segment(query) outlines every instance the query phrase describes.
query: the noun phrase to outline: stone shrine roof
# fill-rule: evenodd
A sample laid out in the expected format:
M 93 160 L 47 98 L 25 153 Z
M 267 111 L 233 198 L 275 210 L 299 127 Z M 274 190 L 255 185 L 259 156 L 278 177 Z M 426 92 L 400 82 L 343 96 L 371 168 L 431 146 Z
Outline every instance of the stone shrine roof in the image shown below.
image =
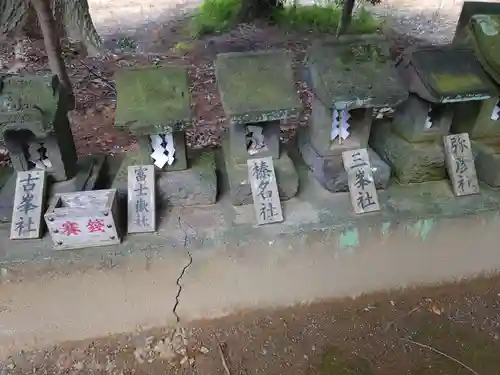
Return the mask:
M 224 110 L 233 123 L 251 123 L 271 121 L 297 117 L 303 108 L 294 83 L 293 72 L 290 58 L 287 52 L 282 50 L 240 53 L 229 53 L 219 54 L 216 59 L 215 68 L 218 86 Z
M 467 30 L 469 38 L 479 60 L 487 72 L 490 73 L 495 80 L 500 84 L 500 15 L 486 15 L 478 14 L 471 17 Z
M 429 101 L 442 103 L 459 102 L 473 100 L 481 100 L 498 95 L 497 89 L 489 77 L 484 71 L 474 54 L 471 50 L 455 48 L 450 46 L 419 48 L 406 55 L 398 65 L 399 70 L 403 79 L 408 85 L 410 91 Z
M 163 67 L 124 69 L 118 71 L 115 75 L 115 82 L 117 93 L 117 104 L 115 126 L 120 127 L 127 127 L 132 132 L 139 135 L 158 134 L 181 130 L 191 125 L 191 115 L 189 85 L 187 69 L 181 67 L 165 66 Z
M 389 45 L 383 37 L 378 35 L 363 35 L 361 36 L 345 36 L 313 45 L 308 52 L 306 60 L 310 82 L 313 91 L 322 102 L 329 107 L 340 109 L 346 108 L 350 109 L 359 108 L 394 106 L 406 99 L 409 94 L 400 81 L 389 54 Z
M 7 128 L 14 129 L 29 129 L 37 136 L 43 137 L 48 132 L 52 131 L 58 107 L 60 103 L 59 98 L 60 98 L 57 78 L 51 74 L 31 74 L 33 75 L 13 76 L 0 78 L 0 137 Z

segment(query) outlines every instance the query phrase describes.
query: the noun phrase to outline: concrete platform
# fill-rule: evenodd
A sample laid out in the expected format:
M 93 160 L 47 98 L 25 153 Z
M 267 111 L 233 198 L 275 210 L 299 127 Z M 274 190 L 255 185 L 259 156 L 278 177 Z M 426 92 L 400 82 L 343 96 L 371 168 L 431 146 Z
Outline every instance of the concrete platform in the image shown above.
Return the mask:
M 221 180 L 222 193 L 217 205 L 202 207 L 176 207 L 164 212 L 159 223 L 159 231 L 154 234 L 139 234 L 126 237 L 121 245 L 73 251 L 53 251 L 49 238 L 36 241 L 9 241 L 7 224 L 0 226 L 0 360 L 13 351 L 34 346 L 40 347 L 68 340 L 76 340 L 176 323 L 172 310 L 178 290 L 177 281 L 184 267 L 189 266 L 179 281 L 181 288 L 177 310 L 182 324 L 192 319 L 217 317 L 245 309 L 285 306 L 333 297 L 354 296 L 372 291 L 448 281 L 495 271 L 500 268 L 500 192 L 482 184 L 480 195 L 455 198 L 448 183 L 444 181 L 411 186 L 394 185 L 379 193 L 381 212 L 355 216 L 347 193 L 332 194 L 321 187 L 304 165 L 295 160 L 301 180 L 298 196 L 283 203 L 285 222 L 257 228 L 252 206 L 233 207 L 227 192 L 227 181 Z

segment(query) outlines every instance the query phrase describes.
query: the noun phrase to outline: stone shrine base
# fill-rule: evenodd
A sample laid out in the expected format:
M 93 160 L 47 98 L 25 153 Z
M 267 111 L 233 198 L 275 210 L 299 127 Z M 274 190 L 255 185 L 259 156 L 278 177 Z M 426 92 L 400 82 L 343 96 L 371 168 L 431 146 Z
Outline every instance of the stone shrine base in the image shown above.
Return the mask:
M 500 144 L 488 144 L 479 140 L 472 140 L 471 142 L 473 154 L 475 158 L 475 162 L 476 172 L 478 179 L 493 187 L 500 187 Z
M 393 173 L 399 182 L 403 184 L 418 183 L 443 180 L 447 178 L 447 174 L 445 164 L 445 156 L 443 142 L 427 142 L 411 143 L 391 131 L 389 122 L 383 121 L 377 121 L 373 124 L 369 143 L 370 147 L 391 167 Z
M 236 206 L 245 205 L 252 205 L 253 199 L 248 174 L 248 169 L 247 164 L 237 164 L 229 151 L 229 145 L 225 141 L 223 148 L 225 171 L 227 175 L 230 191 L 230 197 L 232 204 Z M 281 201 L 289 200 L 297 194 L 299 186 L 299 178 L 294 163 L 286 151 L 282 148 L 279 159 L 274 159 L 274 166 L 279 194 Z
M 79 158 L 77 167 L 78 171 L 77 175 L 73 178 L 69 180 L 60 182 L 51 182 L 48 178 L 48 192 L 47 197 L 51 198 L 54 194 L 93 190 L 104 172 L 104 168 L 105 156 L 86 156 Z M 13 172 L 0 190 L 0 222 L 10 223 L 13 209 L 16 179 L 16 174 Z M 50 204 L 47 200 L 47 206 Z
M 324 188 L 331 192 L 349 192 L 347 173 L 344 168 L 341 155 L 325 157 L 321 156 L 314 148 L 311 143 L 307 129 L 300 129 L 298 136 L 298 147 L 301 155 L 305 163 L 311 170 L 313 175 Z M 372 150 L 368 147 L 368 153 L 370 160 L 371 167 L 377 189 L 386 189 L 388 185 L 391 174 L 390 167 Z
M 392 184 L 386 189 L 378 192 L 381 212 L 354 215 L 348 192 L 332 194 L 322 187 L 294 152 L 290 150 L 300 181 L 300 190 L 297 196 L 283 203 L 284 222 L 263 226 L 256 225 L 254 208 L 250 205 L 233 206 L 223 170 L 221 174 L 220 196 L 214 206 L 170 207 L 160 213 L 156 233 L 125 235 L 122 244 L 69 251 L 55 251 L 48 235 L 39 240 L 9 240 L 9 224 L 0 224 L 0 299 L 7 307 L 0 312 L 0 356 L 35 345 L 42 346 L 55 344 L 68 340 L 83 340 L 108 334 L 121 333 L 177 323 L 171 309 L 178 298 L 177 312 L 183 325 L 193 319 L 214 318 L 237 311 L 308 303 L 317 299 L 355 296 L 364 293 L 457 279 L 500 269 L 500 191 L 481 183 L 480 194 L 455 198 L 448 181 L 409 185 Z M 110 170 L 115 160 L 109 157 Z
M 165 171 L 167 172 L 156 171 L 156 197 L 159 207 L 174 206 L 211 205 L 216 202 L 217 192 L 217 177 L 215 169 L 215 160 L 213 151 L 205 150 L 191 156 L 188 160 L 188 169 L 180 171 Z M 127 186 L 128 166 L 153 163 L 138 151 L 136 152 L 127 154 L 121 163 L 116 174 L 112 177 L 111 188 L 117 189 L 119 196 L 125 196 L 127 193 Z

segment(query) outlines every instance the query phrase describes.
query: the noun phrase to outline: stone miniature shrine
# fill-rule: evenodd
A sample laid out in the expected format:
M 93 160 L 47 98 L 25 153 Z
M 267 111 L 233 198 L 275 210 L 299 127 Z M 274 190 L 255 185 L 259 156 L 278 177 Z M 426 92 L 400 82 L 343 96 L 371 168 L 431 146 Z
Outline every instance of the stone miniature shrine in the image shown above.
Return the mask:
M 190 95 L 187 70 L 179 67 L 156 67 L 152 68 L 124 69 L 116 73 L 117 104 L 115 126 L 126 129 L 138 137 L 139 149 L 135 152 L 127 153 L 112 183 L 112 187 L 117 189 L 122 196 L 127 193 L 128 166 L 154 164 L 156 168 L 156 186 L 157 198 L 161 205 L 190 205 L 215 203 L 217 190 L 214 155 L 212 151 L 204 151 L 197 155 L 187 155 L 185 136 L 186 128 L 191 125 Z
M 93 189 L 104 161 L 104 157 L 89 157 L 78 160 L 69 122 L 67 96 L 63 93 L 55 75 L 33 75 L 5 77 L 0 80 L 0 138 L 10 154 L 13 168 L 15 172 L 37 170 L 44 170 L 47 175 L 48 193 L 49 197 L 56 193 L 88 190 Z M 16 176 L 14 173 L 0 191 L 0 220 L 7 222 L 11 220 L 15 189 Z
M 218 54 L 215 65 L 217 81 L 224 109 L 229 119 L 229 134 L 223 146 L 225 166 L 229 181 L 231 200 L 234 205 L 252 204 L 253 200 L 246 161 L 253 158 L 272 157 L 278 187 L 279 197 L 284 201 L 296 195 L 298 188 L 298 176 L 293 162 L 280 144 L 280 123 L 289 119 L 297 118 L 301 111 L 302 104 L 295 88 L 290 58 L 286 52 L 277 50 L 243 53 L 234 53 Z
M 299 150 L 304 160 L 322 186 L 332 192 L 341 192 L 348 191 L 348 176 L 344 168 L 341 156 L 343 152 L 367 147 L 372 123 L 373 109 L 395 106 L 406 98 L 408 94 L 406 90 L 401 84 L 389 56 L 388 44 L 381 36 L 350 36 L 313 46 L 307 54 L 307 78 L 314 94 L 312 101 L 312 114 L 308 130 L 303 129 L 299 135 Z M 372 150 L 367 148 L 376 188 L 383 189 L 387 187 L 391 173 L 388 165 Z
M 452 132 L 457 133 L 468 133 L 471 140 L 472 148 L 475 157 L 475 161 L 478 178 L 493 187 L 500 187 L 500 101 L 499 92 L 494 92 L 489 98 L 482 101 L 466 105 L 464 104 L 458 105 L 453 121 Z M 454 40 L 454 44 L 463 48 L 469 48 L 475 55 L 486 72 L 492 77 L 496 84 L 500 84 L 500 6 L 493 10 L 497 14 L 479 14 L 473 15 Z
M 395 176 L 400 183 L 418 183 L 445 179 L 447 175 L 445 161 L 445 151 L 443 145 L 443 137 L 449 133 L 454 113 L 459 105 L 470 106 L 471 102 L 484 100 L 494 95 L 497 90 L 470 51 L 449 46 L 412 49 L 405 51 L 398 63 L 397 68 L 410 93 L 410 97 L 397 108 L 392 122 L 381 122 L 373 129 L 370 140 L 370 145 L 391 167 Z

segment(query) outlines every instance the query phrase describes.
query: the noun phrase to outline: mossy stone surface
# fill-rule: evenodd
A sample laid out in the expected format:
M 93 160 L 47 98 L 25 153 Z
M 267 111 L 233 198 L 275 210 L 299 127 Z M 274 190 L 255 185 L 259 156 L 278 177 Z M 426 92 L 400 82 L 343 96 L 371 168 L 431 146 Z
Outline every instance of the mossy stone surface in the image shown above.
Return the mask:
M 489 99 L 472 103 L 459 103 L 454 106 L 454 115 L 451 128 L 453 133 L 468 133 L 471 139 L 480 139 L 500 136 L 500 120 L 493 120 L 491 117 L 494 109 L 500 98 L 497 96 Z
M 176 206 L 207 205 L 215 204 L 217 195 L 217 178 L 215 168 L 215 161 L 214 152 L 209 150 L 204 150 L 190 156 L 189 160 L 190 168 L 186 170 L 165 172 L 159 171 L 155 171 L 157 200 L 159 207 Z M 127 153 L 113 179 L 111 188 L 116 189 L 121 196 L 127 195 L 127 176 L 128 166 L 146 164 L 152 164 L 146 153 L 139 151 Z
M 471 141 L 472 150 L 475 160 L 476 172 L 478 179 L 486 183 L 491 186 L 496 188 L 500 187 L 500 139 L 497 138 L 497 143 L 491 143 L 489 144 L 483 141 L 477 140 Z
M 215 64 L 215 70 L 223 107 L 231 122 L 238 124 L 264 122 L 297 117 L 300 113 L 302 105 L 295 86 L 290 56 L 286 51 L 275 50 L 244 53 L 227 53 L 218 55 Z
M 343 164 L 341 155 L 327 156 L 323 156 L 318 153 L 310 142 L 309 135 L 305 129 L 299 129 L 298 138 L 298 145 L 299 151 L 305 163 L 321 186 L 332 193 L 349 191 L 348 176 Z M 391 170 L 388 164 L 381 159 L 372 149 L 367 148 L 372 172 L 376 189 L 387 189 L 391 175 Z
M 389 45 L 383 37 L 376 35 L 366 35 L 362 36 L 347 36 L 334 40 L 315 45 L 308 50 L 307 62 L 312 90 L 325 105 L 339 109 L 348 108 L 376 107 L 395 106 L 404 100 L 409 95 L 406 89 L 401 83 L 389 54 Z
M 117 104 L 115 126 L 120 127 L 126 127 L 135 134 L 141 135 L 167 133 L 183 130 L 191 124 L 191 115 L 188 77 L 187 70 L 181 67 L 157 67 L 153 68 L 122 69 L 115 74 L 115 81 L 117 93 Z
M 438 102 L 462 101 L 483 99 L 493 95 L 497 95 L 497 90 L 489 77 L 484 71 L 473 52 L 467 49 L 460 49 L 447 46 L 420 48 L 412 53 L 410 58 L 411 66 L 428 91 L 436 98 Z
M 36 137 L 44 137 L 48 132 L 53 131 L 58 109 L 61 104 L 58 85 L 59 86 L 57 79 L 52 74 L 37 74 L 35 75 L 25 75 L 5 77 L 0 79 L 0 133 L 2 134 L 7 129 L 15 130 L 19 128 L 27 129 L 32 131 Z
M 443 144 L 435 142 L 427 142 L 411 143 L 391 131 L 390 123 L 386 121 L 377 121 L 372 127 L 369 143 L 371 148 L 391 167 L 393 174 L 401 184 L 419 183 L 446 179 L 447 175 L 445 165 L 445 156 Z
M 248 169 L 247 164 L 238 164 L 229 151 L 229 145 L 226 139 L 223 145 L 225 169 L 229 180 L 230 195 L 231 203 L 235 206 L 253 204 L 253 200 L 250 182 L 248 179 Z M 273 160 L 280 200 L 284 201 L 292 198 L 297 194 L 299 185 L 299 177 L 292 159 L 288 155 L 287 151 L 282 149 L 280 158 Z
M 472 17 L 470 23 L 475 39 L 477 43 L 478 51 L 496 72 L 500 74 L 500 14 L 496 15 L 485 15 L 477 14 Z

